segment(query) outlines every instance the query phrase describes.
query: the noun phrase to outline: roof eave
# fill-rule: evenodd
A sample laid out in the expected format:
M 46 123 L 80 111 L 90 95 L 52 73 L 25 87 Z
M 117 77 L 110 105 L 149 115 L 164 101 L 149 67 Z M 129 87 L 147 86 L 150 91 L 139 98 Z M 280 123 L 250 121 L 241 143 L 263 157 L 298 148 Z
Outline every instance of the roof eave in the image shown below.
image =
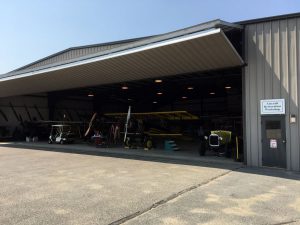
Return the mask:
M 259 23 L 272 21 L 277 20 L 288 19 L 295 18 L 299 18 L 300 16 L 300 12 L 296 13 L 288 14 L 284 14 L 275 16 L 266 17 L 255 19 L 246 20 L 242 21 L 235 22 L 235 24 L 244 25 Z

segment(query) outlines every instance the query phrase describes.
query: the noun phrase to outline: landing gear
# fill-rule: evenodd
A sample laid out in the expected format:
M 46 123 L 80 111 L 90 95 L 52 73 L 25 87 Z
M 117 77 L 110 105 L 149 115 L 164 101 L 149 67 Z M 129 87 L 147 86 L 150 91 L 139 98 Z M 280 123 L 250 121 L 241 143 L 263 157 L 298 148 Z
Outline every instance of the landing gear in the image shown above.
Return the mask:
M 153 143 L 151 139 L 147 139 L 149 140 L 146 140 L 145 144 L 145 148 L 143 149 L 148 150 L 149 150 L 153 148 Z
M 140 134 L 135 134 L 127 137 L 124 143 L 126 149 L 127 148 L 144 148 L 145 150 L 149 150 L 153 148 L 153 142 L 151 138 L 152 137 L 146 136 L 148 135 L 144 136 Z

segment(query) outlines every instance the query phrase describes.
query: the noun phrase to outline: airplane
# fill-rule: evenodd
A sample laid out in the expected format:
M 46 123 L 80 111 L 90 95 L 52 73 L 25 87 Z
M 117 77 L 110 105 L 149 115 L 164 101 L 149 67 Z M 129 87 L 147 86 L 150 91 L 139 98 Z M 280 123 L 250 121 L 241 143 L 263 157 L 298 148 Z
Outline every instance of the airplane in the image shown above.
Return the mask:
M 183 133 L 171 131 L 167 129 L 167 125 L 159 128 L 155 127 L 152 127 L 145 131 L 143 127 L 143 121 L 151 121 L 153 122 L 152 126 L 158 126 L 156 121 L 169 121 L 174 122 L 184 120 L 184 121 L 189 120 L 199 120 L 199 117 L 190 113 L 186 111 L 173 111 L 151 112 L 146 112 L 132 113 L 130 107 L 127 113 L 105 113 L 104 116 L 114 118 L 125 121 L 125 131 L 120 133 L 124 134 L 124 143 L 126 148 L 130 148 L 138 146 L 142 146 L 147 150 L 153 148 L 153 138 L 175 138 L 184 136 Z M 130 129 L 129 123 L 133 121 L 139 121 L 135 129 Z

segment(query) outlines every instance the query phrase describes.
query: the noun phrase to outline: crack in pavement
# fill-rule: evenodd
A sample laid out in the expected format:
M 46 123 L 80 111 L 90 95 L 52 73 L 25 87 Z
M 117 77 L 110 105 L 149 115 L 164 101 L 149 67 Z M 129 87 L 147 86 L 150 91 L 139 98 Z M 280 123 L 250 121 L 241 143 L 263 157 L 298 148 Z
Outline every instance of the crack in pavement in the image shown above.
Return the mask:
M 295 223 L 299 221 L 299 219 L 294 219 L 294 220 L 282 222 L 273 224 L 271 225 L 283 225 Z
M 229 171 L 223 173 L 219 175 L 201 183 L 194 185 L 182 190 L 163 199 L 140 211 L 138 211 L 122 218 L 113 222 L 108 224 L 109 225 L 119 225 L 133 219 L 154 209 L 169 202 L 169 201 L 173 200 L 178 197 L 184 194 L 203 186 L 208 184 L 213 181 L 237 170 L 243 167 L 244 166 L 240 166 Z

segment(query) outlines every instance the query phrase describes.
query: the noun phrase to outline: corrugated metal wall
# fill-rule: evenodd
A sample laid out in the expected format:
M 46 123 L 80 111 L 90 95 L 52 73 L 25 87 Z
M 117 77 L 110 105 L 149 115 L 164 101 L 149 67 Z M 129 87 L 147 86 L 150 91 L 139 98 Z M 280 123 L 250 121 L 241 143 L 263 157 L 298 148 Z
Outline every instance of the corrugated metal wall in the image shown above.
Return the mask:
M 299 114 L 300 68 L 299 48 L 300 42 L 300 18 L 288 19 L 245 25 L 245 61 L 249 65 L 245 67 L 245 90 L 246 134 L 247 160 L 248 165 L 257 166 L 262 166 L 261 128 L 260 107 L 260 99 L 284 98 L 286 101 L 286 132 L 287 142 L 286 146 L 287 152 L 287 169 L 300 171 L 299 161 L 300 162 L 299 132 L 300 122 Z M 297 118 L 297 124 L 289 124 L 289 116 L 294 113 Z

